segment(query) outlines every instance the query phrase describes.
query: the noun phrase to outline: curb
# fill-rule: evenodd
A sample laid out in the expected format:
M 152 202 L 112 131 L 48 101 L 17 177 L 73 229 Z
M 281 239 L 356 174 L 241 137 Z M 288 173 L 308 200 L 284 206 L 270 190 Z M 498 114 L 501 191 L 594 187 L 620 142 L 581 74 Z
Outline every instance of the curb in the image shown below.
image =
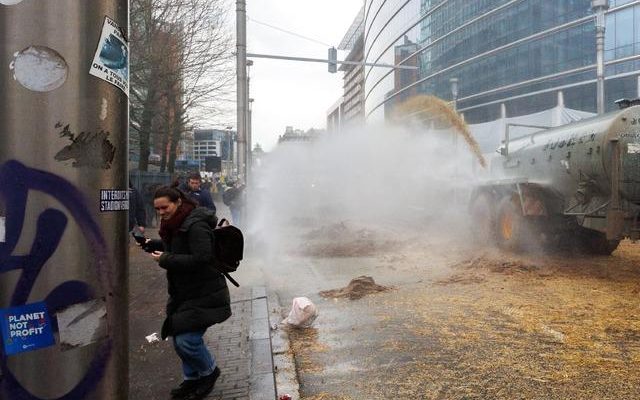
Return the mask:
M 252 400 L 272 400 L 277 397 L 275 382 L 269 319 L 266 291 L 265 287 L 253 287 L 251 291 L 251 317 L 249 333 L 249 346 L 251 353 L 250 378 L 250 383 L 249 398 Z
M 282 309 L 279 303 L 279 299 L 276 293 L 270 293 L 268 300 L 269 317 L 271 321 L 271 332 L 272 350 L 276 385 L 277 395 L 289 394 L 292 400 L 296 400 L 300 398 L 300 394 L 298 378 L 293 354 L 290 350 L 290 344 L 287 332 L 279 327 L 280 322 L 283 318 Z

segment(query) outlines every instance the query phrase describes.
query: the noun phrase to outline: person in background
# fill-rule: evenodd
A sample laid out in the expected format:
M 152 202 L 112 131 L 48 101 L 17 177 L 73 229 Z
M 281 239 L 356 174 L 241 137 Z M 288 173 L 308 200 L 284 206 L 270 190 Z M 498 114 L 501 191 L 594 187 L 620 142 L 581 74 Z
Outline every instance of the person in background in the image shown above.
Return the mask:
M 212 198 L 210 192 L 201 188 L 202 183 L 202 179 L 199 173 L 194 173 L 189 175 L 187 180 L 186 193 L 190 198 L 197 202 L 200 206 L 205 207 L 215 212 L 216 212 L 216 208 Z
M 230 210 L 232 216 L 232 220 L 233 224 L 237 226 L 241 226 L 242 220 L 242 210 L 243 206 L 244 186 L 243 184 L 239 184 L 232 181 L 227 182 L 228 187 L 223 194 L 223 200 L 224 204 L 228 206 Z
M 210 193 L 211 195 L 212 189 L 212 184 L 210 180 L 207 177 L 201 185 L 201 189 Z
M 147 222 L 146 219 L 146 213 L 144 201 L 137 189 L 133 187 L 131 183 L 129 183 L 129 232 L 132 232 L 137 226 L 138 232 L 144 233 Z
M 154 196 L 154 207 L 161 219 L 159 234 L 162 240 L 149 240 L 145 246 L 154 251 L 151 255 L 161 268 L 166 270 L 167 274 L 169 298 L 166 309 L 166 318 L 162 326 L 161 334 L 162 338 L 172 337 L 175 351 L 181 360 L 184 380 L 180 385 L 171 391 L 172 399 L 199 400 L 205 398 L 212 390 L 221 372 L 203 340 L 203 335 L 210 326 L 224 321 L 231 316 L 230 296 L 225 277 L 215 267 L 215 256 L 213 252 L 213 231 L 210 227 L 216 223 L 215 213 L 205 207 L 198 207 L 194 201 L 176 188 L 164 186 L 158 189 Z
M 216 188 L 217 200 L 222 200 L 222 196 L 224 192 L 225 186 L 222 181 L 222 178 L 219 176 L 217 176 L 215 182 Z

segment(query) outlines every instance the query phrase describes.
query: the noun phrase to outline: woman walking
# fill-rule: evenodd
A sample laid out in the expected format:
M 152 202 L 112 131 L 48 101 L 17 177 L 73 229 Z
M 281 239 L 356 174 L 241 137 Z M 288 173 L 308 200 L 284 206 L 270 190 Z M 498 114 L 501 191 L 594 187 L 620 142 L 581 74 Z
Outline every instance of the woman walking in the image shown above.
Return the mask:
M 225 277 L 214 268 L 215 264 L 212 227 L 215 227 L 215 213 L 205 208 L 200 207 L 176 188 L 162 187 L 154 193 L 154 207 L 161 219 L 159 234 L 162 240 L 148 243 L 155 250 L 151 255 L 167 273 L 169 299 L 166 308 L 167 315 L 162 327 L 161 335 L 163 339 L 172 335 L 175 350 L 182 362 L 184 381 L 171 391 L 172 399 L 191 400 L 201 399 L 211 392 L 220 373 L 215 361 L 204 343 L 203 336 L 208 327 L 224 321 L 231 316 L 230 297 Z

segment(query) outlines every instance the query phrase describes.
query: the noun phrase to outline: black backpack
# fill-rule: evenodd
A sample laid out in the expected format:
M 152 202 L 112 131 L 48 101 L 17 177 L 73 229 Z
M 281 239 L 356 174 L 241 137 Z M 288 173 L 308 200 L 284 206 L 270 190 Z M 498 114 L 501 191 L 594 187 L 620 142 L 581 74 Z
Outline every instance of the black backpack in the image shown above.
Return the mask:
M 227 188 L 223 193 L 222 195 L 223 203 L 228 206 L 231 206 L 235 200 L 237 193 L 237 189 L 235 188 Z
M 223 225 L 227 220 L 222 218 L 213 230 L 214 236 L 214 252 L 216 259 L 216 268 L 233 284 L 237 287 L 240 285 L 228 274 L 236 271 L 243 257 L 244 240 L 243 235 L 240 229 L 231 225 Z

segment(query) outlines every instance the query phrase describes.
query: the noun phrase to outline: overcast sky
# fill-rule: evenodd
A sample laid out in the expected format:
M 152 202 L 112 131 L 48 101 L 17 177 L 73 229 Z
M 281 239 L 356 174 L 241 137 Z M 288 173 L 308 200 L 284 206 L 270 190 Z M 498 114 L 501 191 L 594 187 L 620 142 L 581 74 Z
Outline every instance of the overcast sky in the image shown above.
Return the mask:
M 327 73 L 327 64 L 263 59 L 256 58 L 250 72 L 250 97 L 254 99 L 253 108 L 253 144 L 259 143 L 267 152 L 275 146 L 278 136 L 284 132 L 286 126 L 292 126 L 297 129 L 324 128 L 326 124 L 326 112 L 342 94 L 343 73 L 339 71 L 335 74 Z M 321 58 L 327 58 L 327 46 L 299 38 L 256 23 L 251 18 L 337 47 L 362 5 L 364 0 L 247 0 L 247 30 L 248 52 L 252 53 Z M 235 31 L 235 1 L 231 13 Z M 347 53 L 338 51 L 338 58 L 343 60 Z

